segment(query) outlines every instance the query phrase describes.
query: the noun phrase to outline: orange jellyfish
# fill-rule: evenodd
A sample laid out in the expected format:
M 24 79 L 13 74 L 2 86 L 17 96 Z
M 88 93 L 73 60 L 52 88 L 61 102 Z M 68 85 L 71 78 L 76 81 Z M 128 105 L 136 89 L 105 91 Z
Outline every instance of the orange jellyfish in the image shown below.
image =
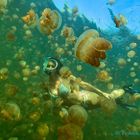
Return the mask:
M 27 15 L 23 16 L 22 19 L 24 23 L 31 27 L 35 27 L 37 24 L 37 15 L 33 9 L 29 10 L 27 13 Z
M 94 29 L 90 29 L 81 34 L 77 41 L 75 45 L 75 53 L 76 57 L 80 59 L 80 60 L 89 64 L 93 66 L 94 66 L 98 67 L 100 64 L 100 59 L 104 59 L 106 58 L 106 54 L 105 53 L 107 50 L 112 48 L 112 44 L 107 40 L 103 38 L 99 37 L 99 33 L 95 30 Z
M 65 25 L 61 31 L 61 35 L 65 37 L 66 38 L 66 42 L 69 44 L 75 44 L 76 40 L 76 37 L 75 37 L 73 28 L 66 26 Z
M 52 33 L 60 27 L 62 22 L 62 19 L 59 13 L 55 10 L 51 10 L 50 8 L 46 8 L 42 13 L 42 17 L 41 15 L 39 23 L 39 28 L 40 32 L 41 32 L 45 34 L 50 35 Z
M 112 78 L 106 70 L 103 70 L 99 71 L 97 75 L 97 79 L 101 81 L 108 82 L 111 80 L 112 80 Z

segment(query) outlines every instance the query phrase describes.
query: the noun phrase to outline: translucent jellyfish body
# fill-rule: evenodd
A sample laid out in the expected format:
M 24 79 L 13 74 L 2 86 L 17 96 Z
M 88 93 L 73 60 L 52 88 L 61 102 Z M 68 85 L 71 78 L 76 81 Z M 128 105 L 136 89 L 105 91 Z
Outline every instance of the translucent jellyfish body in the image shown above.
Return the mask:
M 47 124 L 48 123 L 42 123 L 38 126 L 37 131 L 37 132 L 40 136 L 41 137 L 46 137 L 49 133 L 49 128 Z
M 0 0 L 0 12 L 4 12 L 5 9 L 7 5 L 7 0 Z
M 16 103 L 12 103 L 8 102 L 10 103 L 5 103 L 1 105 L 0 112 L 0 117 L 5 120 L 7 120 L 14 121 L 12 120 L 17 121 L 21 118 L 21 116 L 20 109 L 18 105 Z
M 59 28 L 61 26 L 62 20 L 61 15 L 55 10 L 51 10 L 50 8 L 46 8 L 42 13 L 42 17 L 41 15 L 39 23 L 39 28 L 40 32 L 45 34 L 49 35 Z
M 97 75 L 97 79 L 101 81 L 107 82 L 111 80 L 112 80 L 112 78 L 106 70 L 103 70 L 99 71 Z
M 34 10 L 32 9 L 28 11 L 27 14 L 28 15 L 23 16 L 22 19 L 24 23 L 28 25 L 28 27 L 31 27 L 32 28 L 36 26 L 37 25 L 38 17 Z
M 78 105 L 74 105 L 70 107 L 68 113 L 69 113 L 68 117 L 70 122 L 75 124 L 81 127 L 83 127 L 85 124 L 87 120 L 88 115 L 85 109 L 82 107 Z
M 6 67 L 0 69 L 0 80 L 6 80 L 8 78 L 8 74 L 9 72 L 8 68 L 4 68 Z
M 99 37 L 99 33 L 96 30 L 90 29 L 86 31 L 82 34 L 80 36 L 77 41 L 75 45 L 75 53 L 76 57 L 80 59 L 80 60 L 89 64 L 93 66 L 94 66 L 98 67 L 100 64 L 100 59 L 104 59 L 106 58 L 106 54 L 105 53 L 107 50 L 112 48 L 112 47 L 111 43 L 103 38 Z
M 76 40 L 76 38 L 74 34 L 73 28 L 66 26 L 64 26 L 61 32 L 61 35 L 65 37 L 66 39 L 66 43 L 70 44 L 74 44 Z
M 68 123 L 70 124 L 67 124 L 63 126 L 58 128 L 58 140 L 67 140 L 65 139 L 74 140 L 83 140 L 83 133 L 80 127 L 72 123 Z

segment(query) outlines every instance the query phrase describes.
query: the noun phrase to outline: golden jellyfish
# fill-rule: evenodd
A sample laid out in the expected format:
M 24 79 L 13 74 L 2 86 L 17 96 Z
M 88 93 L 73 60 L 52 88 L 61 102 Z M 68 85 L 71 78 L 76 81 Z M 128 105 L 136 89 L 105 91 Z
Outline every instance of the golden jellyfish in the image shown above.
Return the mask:
M 35 122 L 39 120 L 41 117 L 41 113 L 38 111 L 34 111 L 36 112 L 31 112 L 29 115 L 29 119 Z
M 12 96 L 16 95 L 16 94 L 19 90 L 19 88 L 15 85 L 10 84 L 6 84 L 5 87 L 5 92 L 7 95 Z
M 22 60 L 20 62 L 19 60 L 19 65 L 23 68 L 25 68 L 27 63 L 25 62 L 27 61 Z
M 72 123 L 69 123 L 65 125 L 58 128 L 58 140 L 67 140 L 65 139 L 72 140 L 83 140 L 83 134 L 82 129 L 78 126 Z
M 88 116 L 87 112 L 86 111 L 82 106 L 78 105 L 72 105 L 69 109 L 68 114 L 68 118 L 69 122 L 70 122 L 77 125 L 82 128 L 85 124 L 87 120 Z
M 66 38 L 67 38 L 74 35 L 74 32 L 72 28 L 67 26 L 64 26 L 61 32 L 61 35 L 65 37 Z
M 130 48 L 132 49 L 137 47 L 137 43 L 133 42 L 129 44 Z
M 103 38 L 99 37 L 99 33 L 95 30 L 94 29 L 90 29 L 81 34 L 77 41 L 75 45 L 75 53 L 76 57 L 80 59 L 80 60 L 89 64 L 93 66 L 94 66 L 98 67 L 100 64 L 100 59 L 105 59 L 106 57 L 106 56 L 105 52 L 110 49 L 112 48 L 112 44 L 107 40 Z
M 119 58 L 118 61 L 118 65 L 122 67 L 126 65 L 126 60 L 123 58 Z
M 136 73 L 133 71 L 131 72 L 130 73 L 130 77 L 133 77 L 131 78 L 136 77 Z
M 30 30 L 26 30 L 25 33 L 25 39 L 28 39 L 32 37 L 33 35 L 32 36 L 32 31 Z
M 1 68 L 0 71 L 0 80 L 4 80 L 8 79 L 8 76 L 9 72 L 8 68 L 4 67 L 5 68 Z
M 6 34 L 6 37 L 7 41 L 15 41 L 16 40 L 16 36 L 14 32 L 10 31 Z
M 49 133 L 49 128 L 47 124 L 48 123 L 41 123 L 37 128 L 37 133 L 38 133 L 40 137 L 44 137 L 45 138 Z
M 28 68 L 24 68 L 22 71 L 23 76 L 28 77 L 31 75 L 31 70 Z
M 102 70 L 98 72 L 97 75 L 97 79 L 104 82 L 110 82 L 108 81 L 112 80 L 112 78 L 106 70 Z
M 127 55 L 129 58 L 133 58 L 136 54 L 136 52 L 132 50 L 128 52 Z
M 72 28 L 67 26 L 64 26 L 61 32 L 61 35 L 65 37 L 66 38 L 66 42 L 69 44 L 74 44 L 76 42 L 76 38 L 74 34 L 74 32 Z
M 61 16 L 56 10 L 52 10 L 49 8 L 47 8 L 42 12 L 42 16 L 40 17 L 39 26 L 40 32 L 41 32 L 45 34 L 49 35 L 59 28 L 61 26 L 62 20 Z
M 20 120 L 21 116 L 21 114 L 19 106 L 15 103 L 9 103 L 11 102 L 7 103 L 4 103 L 1 108 L 0 113 L 0 117 L 5 120 L 13 121 L 17 121 Z
M 0 12 L 4 13 L 2 12 L 4 12 L 8 2 L 6 1 L 8 0 L 0 0 Z
M 27 13 L 27 15 L 23 16 L 22 19 L 24 23 L 28 25 L 28 26 L 33 28 L 34 27 L 37 25 L 38 16 L 37 15 L 33 9 L 29 10 Z
M 58 56 L 62 56 L 65 52 L 66 51 L 62 48 L 58 47 L 58 49 L 57 47 L 55 51 Z
M 117 106 L 115 100 L 108 99 L 104 97 L 103 96 L 100 100 L 100 105 L 103 112 L 107 114 L 105 115 L 111 116 L 109 115 L 113 115 L 111 114 L 116 110 Z
M 40 105 L 40 101 L 41 102 L 39 97 L 34 97 L 31 99 L 31 103 L 34 105 Z

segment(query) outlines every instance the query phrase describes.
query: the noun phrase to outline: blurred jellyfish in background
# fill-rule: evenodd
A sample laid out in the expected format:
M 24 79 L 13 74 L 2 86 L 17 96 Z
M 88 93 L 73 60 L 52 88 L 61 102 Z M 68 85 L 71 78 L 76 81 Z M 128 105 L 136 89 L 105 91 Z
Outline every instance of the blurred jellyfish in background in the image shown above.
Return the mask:
M 8 68 L 4 67 L 5 68 L 1 68 L 0 71 L 0 80 L 4 80 L 8 79 L 8 76 L 9 72 Z
M 62 30 L 61 31 L 61 35 L 65 37 L 66 41 L 66 44 L 75 44 L 76 40 L 76 38 L 74 34 L 74 31 L 72 27 L 64 26 Z
M 97 77 L 98 80 L 104 82 L 110 82 L 108 81 L 112 80 L 112 78 L 108 72 L 107 70 L 102 70 L 98 72 L 96 77 Z
M 8 1 L 6 0 L 0 0 L 0 13 L 4 13 L 5 12 Z
M 77 41 L 75 45 L 75 53 L 76 57 L 80 59 L 80 60 L 89 64 L 96 67 L 99 67 L 100 63 L 100 59 L 105 59 L 106 57 L 106 51 L 112 48 L 112 43 L 107 40 L 103 38 L 99 37 L 99 33 L 95 30 L 93 29 L 89 29 L 90 30 L 86 30 L 84 33 L 83 32 L 80 36 Z
M 2 103 L 0 106 L 0 118 L 4 119 L 2 120 L 13 121 L 17 121 L 21 119 L 21 115 L 20 108 L 17 104 L 13 102 L 14 103 L 10 102 L 7 102 L 9 103 Z

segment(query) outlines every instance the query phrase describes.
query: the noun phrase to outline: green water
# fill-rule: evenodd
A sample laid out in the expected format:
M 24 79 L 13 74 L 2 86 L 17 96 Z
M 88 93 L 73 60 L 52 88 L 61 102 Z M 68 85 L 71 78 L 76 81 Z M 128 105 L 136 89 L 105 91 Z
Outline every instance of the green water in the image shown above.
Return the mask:
M 65 11 L 63 12 L 58 10 L 55 6 L 52 1 L 48 0 L 41 2 L 39 1 L 27 1 L 22 0 L 18 2 L 13 0 L 7 6 L 7 12 L 1 13 L 0 18 L 0 69 L 5 68 L 9 71 L 4 76 L 0 74 L 0 140 L 53 140 L 58 140 L 58 127 L 65 125 L 59 114 L 60 108 L 53 105 L 49 104 L 50 98 L 46 94 L 47 90 L 46 89 L 48 84 L 46 76 L 42 69 L 44 60 L 46 56 L 53 56 L 61 60 L 64 65 L 68 66 L 76 77 L 80 77 L 84 81 L 86 81 L 106 92 L 110 92 L 114 89 L 120 88 L 124 85 L 134 83 L 134 88 L 140 88 L 140 82 L 135 81 L 135 79 L 140 79 L 139 52 L 140 41 L 137 38 L 127 27 L 123 27 L 115 31 L 108 30 L 106 31 L 101 30 L 96 23 L 90 21 L 84 16 L 76 15 L 74 21 L 72 14 L 67 11 L 67 6 L 65 6 Z M 123 109 L 118 105 L 116 110 L 113 114 L 109 115 L 102 111 L 100 108 L 87 110 L 88 114 L 88 119 L 83 130 L 84 140 L 104 139 L 105 140 L 113 139 L 126 140 L 133 138 L 137 140 L 140 136 L 140 129 L 135 130 L 133 126 L 135 120 L 139 119 L 140 112 L 139 107 L 139 103 L 137 100 L 136 105 L 138 106 L 136 110 L 131 110 Z M 101 37 L 109 40 L 112 44 L 113 48 L 107 52 L 107 56 L 105 60 L 101 61 L 106 64 L 105 68 L 97 68 L 83 62 L 76 58 L 74 54 L 74 45 L 70 44 L 66 47 L 65 45 L 66 41 L 64 37 L 60 35 L 64 25 L 71 26 L 77 38 L 85 31 L 84 27 L 92 28 L 98 31 Z M 26 29 L 23 28 L 24 24 L 21 18 L 31 9 L 30 4 L 31 2 L 35 2 L 36 6 L 34 9 L 36 13 L 40 16 L 42 11 L 47 7 L 58 11 L 62 18 L 62 23 L 60 27 L 49 36 L 45 35 L 39 31 L 38 27 L 28 29 L 33 33 L 30 37 L 26 35 Z M 114 85 L 113 89 L 107 88 L 108 82 L 103 82 L 97 79 L 97 75 L 100 70 L 107 70 L 112 78 L 110 83 Z M 20 110 L 20 112 L 16 111 L 17 114 L 10 119 L 7 115 L 3 115 L 4 110 L 7 103 L 15 104 Z M 129 44 L 133 42 L 137 43 L 137 47 L 133 49 L 136 53 L 135 58 L 134 56 L 129 63 L 128 60 L 127 54 L 130 49 Z M 47 124 L 49 130 L 48 134 L 42 137 L 38 134 L 38 129 L 41 124 Z M 24 76 L 23 71 L 25 67 L 20 64 L 24 60 L 26 63 L 26 67 L 30 72 L 34 70 L 37 65 L 41 68 L 34 74 L 29 74 L 29 76 Z M 127 62 L 123 68 L 117 65 L 118 58 L 124 58 Z M 136 76 L 132 78 L 129 74 L 133 66 Z M 62 54 L 56 52 L 57 48 L 62 48 L 64 52 Z M 78 65 L 82 66 L 82 70 L 78 72 L 77 67 Z M 134 62 L 138 63 L 138 66 L 134 66 Z M 15 28 L 14 33 L 10 34 Z M 8 110 L 12 112 L 12 109 Z M 131 124 L 131 127 L 127 126 Z

